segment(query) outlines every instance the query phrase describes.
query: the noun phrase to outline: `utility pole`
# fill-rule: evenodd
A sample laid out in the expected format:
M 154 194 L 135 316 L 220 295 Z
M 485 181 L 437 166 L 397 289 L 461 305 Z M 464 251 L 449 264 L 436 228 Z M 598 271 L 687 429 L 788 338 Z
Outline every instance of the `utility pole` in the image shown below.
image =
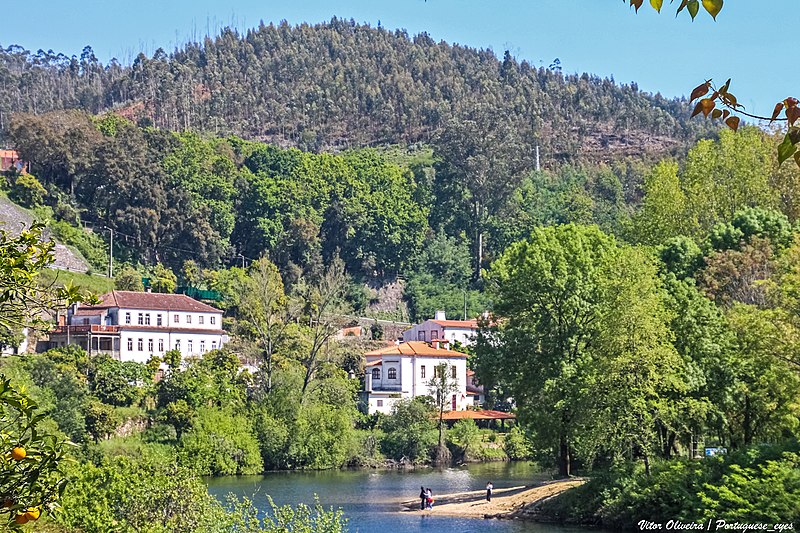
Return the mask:
M 465 288 L 464 293 L 464 319 L 466 322 L 467 318 L 467 292 Z
M 113 229 L 106 226 L 103 227 L 110 232 L 109 255 L 108 277 L 113 280 L 113 233 L 114 235 Z
M 539 172 L 540 170 L 540 151 L 539 146 L 537 143 L 535 151 L 536 155 L 536 171 Z

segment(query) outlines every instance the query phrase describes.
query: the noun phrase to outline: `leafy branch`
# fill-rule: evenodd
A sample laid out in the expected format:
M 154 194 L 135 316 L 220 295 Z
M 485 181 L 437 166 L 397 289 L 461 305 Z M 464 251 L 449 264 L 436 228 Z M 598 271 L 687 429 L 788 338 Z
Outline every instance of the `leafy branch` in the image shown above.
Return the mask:
M 692 113 L 692 117 L 702 114 L 713 119 L 722 119 L 726 125 L 735 131 L 738 130 L 740 119 L 734 113 L 758 120 L 773 122 L 778 121 L 787 122 L 788 130 L 784 139 L 778 147 L 778 160 L 779 164 L 793 156 L 796 163 L 800 167 L 800 153 L 797 146 L 800 141 L 800 106 L 797 98 L 789 97 L 776 104 L 770 117 L 756 115 L 745 111 L 743 106 L 729 90 L 731 79 L 727 80 L 725 84 L 717 89 L 713 84 L 710 79 L 691 91 L 690 102 L 699 99 Z M 710 91 L 711 95 L 707 96 Z
M 723 8 L 724 0 L 682 0 L 676 12 L 676 16 L 686 9 L 693 21 L 699 12 L 701 4 L 704 9 L 715 19 Z M 654 9 L 660 13 L 664 2 L 663 0 L 650 0 L 650 4 Z M 645 0 L 629 0 L 629 5 L 634 7 L 637 12 L 642 6 Z

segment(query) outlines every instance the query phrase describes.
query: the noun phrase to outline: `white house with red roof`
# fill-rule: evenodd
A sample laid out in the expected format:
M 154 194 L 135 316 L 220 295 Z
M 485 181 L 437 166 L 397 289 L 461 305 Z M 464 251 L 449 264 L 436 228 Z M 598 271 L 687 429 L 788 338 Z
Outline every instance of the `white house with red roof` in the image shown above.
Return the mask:
M 451 393 L 446 408 L 453 410 L 464 410 L 474 403 L 467 391 L 467 354 L 462 353 L 448 348 L 449 341 L 435 340 L 430 342 L 416 341 L 405 342 L 366 353 L 365 380 L 364 396 L 368 414 L 379 412 L 389 414 L 394 404 L 401 399 L 409 399 L 419 396 L 434 396 L 436 392 L 431 389 L 430 382 L 437 367 L 444 364 L 449 375 L 457 384 L 457 392 Z
M 183 357 L 197 356 L 222 347 L 228 338 L 222 327 L 222 311 L 182 294 L 171 294 L 125 291 L 113 291 L 102 296 L 100 304 L 88 306 L 75 305 L 70 309 L 67 318 L 50 333 L 49 348 L 70 345 L 78 345 L 92 354 L 105 353 L 121 361 L 145 362 L 153 356 L 162 357 L 167 350 L 179 350 Z
M 478 324 L 477 320 L 447 320 L 445 311 L 436 311 L 434 319 L 429 319 L 403 332 L 403 340 L 407 342 L 410 341 L 424 341 L 428 342 L 439 339 L 445 339 L 451 343 L 457 341 L 463 345 L 470 345 L 474 343 L 478 328 Z

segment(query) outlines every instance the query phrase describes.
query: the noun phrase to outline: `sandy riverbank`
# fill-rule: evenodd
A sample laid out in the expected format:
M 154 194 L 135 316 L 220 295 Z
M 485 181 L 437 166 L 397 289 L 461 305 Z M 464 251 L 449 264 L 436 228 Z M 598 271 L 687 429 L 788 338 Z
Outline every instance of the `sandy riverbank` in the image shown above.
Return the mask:
M 485 500 L 485 491 L 478 491 L 440 495 L 434 495 L 435 504 L 432 510 L 420 511 L 419 506 L 419 499 L 402 502 L 404 512 L 428 513 L 445 516 L 454 516 L 474 518 L 488 518 L 509 519 L 518 517 L 525 507 L 553 496 L 585 482 L 581 477 L 573 479 L 548 482 L 533 486 L 521 486 L 505 488 L 495 488 L 491 503 Z

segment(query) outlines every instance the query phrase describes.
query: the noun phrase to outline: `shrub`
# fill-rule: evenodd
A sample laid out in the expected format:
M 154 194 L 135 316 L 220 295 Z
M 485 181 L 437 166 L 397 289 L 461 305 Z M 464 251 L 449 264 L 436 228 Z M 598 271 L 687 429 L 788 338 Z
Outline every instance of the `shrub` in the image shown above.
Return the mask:
M 15 178 L 13 183 L 9 192 L 9 198 L 15 202 L 28 208 L 38 207 L 42 205 L 47 194 L 46 190 L 34 176 L 30 174 L 20 174 Z

